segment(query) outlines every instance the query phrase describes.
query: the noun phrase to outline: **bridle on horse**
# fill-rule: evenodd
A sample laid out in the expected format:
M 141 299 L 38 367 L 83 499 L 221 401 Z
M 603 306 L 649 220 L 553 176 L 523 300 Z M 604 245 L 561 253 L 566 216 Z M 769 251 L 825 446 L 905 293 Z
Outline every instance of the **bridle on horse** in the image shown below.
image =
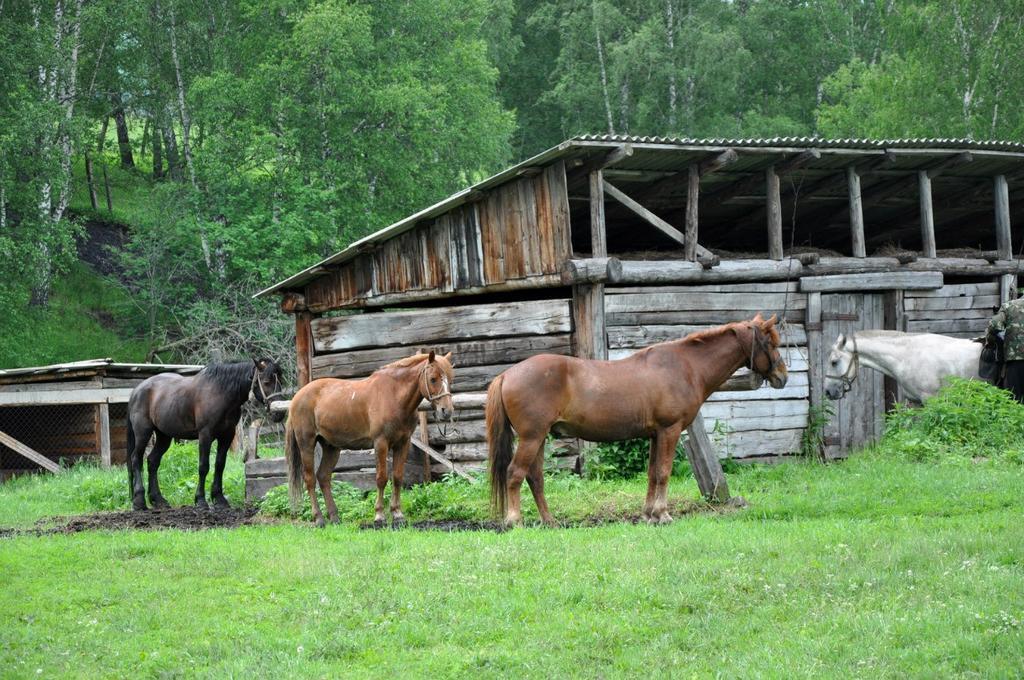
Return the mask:
M 767 379 L 766 376 L 759 374 L 754 367 L 755 353 L 758 348 L 767 356 L 770 364 L 767 374 L 773 373 L 779 365 L 783 363 L 781 355 L 777 358 L 773 357 L 771 353 L 768 341 L 763 333 L 759 334 L 759 329 L 755 326 L 751 326 L 752 334 L 749 367 L 752 372 L 757 374 L 763 379 Z
M 843 385 L 843 395 L 852 390 L 852 385 L 857 376 L 859 365 L 859 354 L 857 349 L 856 336 L 851 334 L 850 340 L 853 346 L 852 353 L 852 358 L 845 372 L 839 375 L 825 373 L 825 377 L 828 379 L 840 380 Z M 845 341 L 844 343 L 844 352 L 845 350 Z
M 251 400 L 255 395 L 255 387 L 259 387 L 262 403 L 268 406 L 272 397 L 279 397 L 283 395 L 283 391 L 280 390 L 267 394 L 263 385 L 263 382 L 260 378 L 260 368 L 257 366 L 254 371 L 253 377 L 250 386 L 249 395 Z M 278 380 L 278 387 L 281 387 Z
M 420 381 L 422 394 L 431 404 L 435 404 L 436 401 L 446 396 L 451 396 L 447 377 L 443 378 L 442 383 L 442 390 L 435 394 L 431 395 L 426 377 L 427 369 L 430 367 L 428 362 L 420 372 Z

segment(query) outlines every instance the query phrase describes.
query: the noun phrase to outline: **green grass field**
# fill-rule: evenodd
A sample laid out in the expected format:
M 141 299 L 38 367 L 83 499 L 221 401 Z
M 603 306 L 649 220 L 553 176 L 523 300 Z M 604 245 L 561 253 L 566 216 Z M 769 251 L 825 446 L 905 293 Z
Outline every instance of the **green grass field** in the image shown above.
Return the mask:
M 733 512 L 695 512 L 666 527 L 621 524 L 569 529 L 524 528 L 504 534 L 358 530 L 356 518 L 371 519 L 369 500 L 346 500 L 347 524 L 322 530 L 284 520 L 233 530 L 96 533 L 0 539 L 0 675 L 7 677 L 512 677 L 1016 677 L 1024 666 L 1024 499 L 1024 466 L 997 459 L 918 462 L 868 451 L 840 464 L 794 463 L 744 468 L 729 475 L 733 491 L 746 497 L 751 507 Z M 124 471 L 80 468 L 58 478 L 25 479 L 0 487 L 0 526 L 27 526 L 47 515 L 126 505 Z M 645 481 L 599 482 L 554 477 L 548 495 L 553 511 L 562 518 L 640 506 Z M 486 487 L 457 482 L 405 494 L 409 517 L 486 517 Z M 175 503 L 189 499 L 193 448 L 181 445 L 173 450 L 164 486 Z M 693 479 L 673 479 L 672 495 L 697 500 Z M 242 477 L 235 461 L 228 472 L 228 495 L 238 499 Z

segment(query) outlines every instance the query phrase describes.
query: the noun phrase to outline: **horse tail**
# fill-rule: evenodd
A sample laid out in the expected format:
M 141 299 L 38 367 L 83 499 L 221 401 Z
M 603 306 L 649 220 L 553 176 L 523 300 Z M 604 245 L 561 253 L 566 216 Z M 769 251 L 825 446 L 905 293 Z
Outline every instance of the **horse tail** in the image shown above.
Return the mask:
M 513 431 L 502 399 L 502 387 L 504 374 L 500 374 L 490 383 L 487 394 L 485 416 L 492 506 L 500 520 L 504 518 L 507 502 L 507 488 L 508 468 L 513 456 Z
M 285 429 L 285 454 L 289 495 L 293 511 L 301 506 L 302 496 L 302 460 L 293 426 L 293 418 L 289 416 Z

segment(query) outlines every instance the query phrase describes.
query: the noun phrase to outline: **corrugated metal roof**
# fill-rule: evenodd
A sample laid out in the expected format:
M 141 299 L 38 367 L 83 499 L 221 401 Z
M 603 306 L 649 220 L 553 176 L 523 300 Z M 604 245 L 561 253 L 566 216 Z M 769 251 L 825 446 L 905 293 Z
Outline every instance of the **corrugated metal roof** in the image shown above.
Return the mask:
M 828 139 L 817 137 L 730 138 L 690 138 L 618 135 L 581 135 L 569 141 L 645 144 L 662 144 L 676 146 L 737 147 L 744 148 L 781 147 L 804 148 L 836 148 L 873 150 L 890 148 L 895 149 L 949 149 L 1024 152 L 1024 143 L 998 140 L 975 140 L 960 138 L 888 139 L 877 140 L 860 138 Z
M 466 202 L 476 192 L 489 189 L 515 179 L 523 168 L 547 165 L 558 160 L 580 155 L 595 149 L 612 148 L 625 144 L 669 151 L 711 151 L 715 149 L 762 149 L 766 152 L 786 153 L 795 149 L 818 149 L 864 151 L 897 150 L 924 150 L 996 152 L 1024 155 L 1024 143 L 994 140 L 978 141 L 967 139 L 942 138 L 877 140 L 867 139 L 826 139 L 818 137 L 784 137 L 739 139 L 723 138 L 705 138 L 701 139 L 653 136 L 609 135 L 581 135 L 568 140 L 418 212 L 353 243 L 343 250 L 257 293 L 254 297 L 261 298 L 274 293 L 297 288 L 326 272 L 326 267 L 353 259 L 368 246 L 385 241 L 413 228 L 420 221 L 441 215 Z

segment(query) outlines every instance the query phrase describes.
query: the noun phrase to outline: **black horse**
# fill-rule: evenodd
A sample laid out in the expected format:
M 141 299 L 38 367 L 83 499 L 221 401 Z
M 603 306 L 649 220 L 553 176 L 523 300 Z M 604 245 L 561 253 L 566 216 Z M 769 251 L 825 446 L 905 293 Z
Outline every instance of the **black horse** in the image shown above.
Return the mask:
M 205 496 L 205 482 L 209 467 L 209 457 L 212 441 L 217 440 L 217 451 L 211 495 L 215 507 L 229 507 L 228 501 L 223 494 L 222 479 L 228 449 L 234 437 L 243 404 L 252 397 L 265 405 L 281 391 L 281 370 L 277 363 L 268 358 L 241 362 L 208 365 L 195 375 L 187 377 L 174 373 L 157 374 L 140 383 L 131 394 L 128 410 L 127 444 L 130 491 L 134 510 L 146 510 L 146 497 L 142 481 L 142 459 L 149 440 L 155 434 L 155 443 L 148 457 L 148 490 L 150 502 L 155 509 L 170 506 L 159 490 L 158 471 L 161 459 L 173 439 L 199 440 L 199 478 L 195 498 L 196 507 L 208 507 Z

